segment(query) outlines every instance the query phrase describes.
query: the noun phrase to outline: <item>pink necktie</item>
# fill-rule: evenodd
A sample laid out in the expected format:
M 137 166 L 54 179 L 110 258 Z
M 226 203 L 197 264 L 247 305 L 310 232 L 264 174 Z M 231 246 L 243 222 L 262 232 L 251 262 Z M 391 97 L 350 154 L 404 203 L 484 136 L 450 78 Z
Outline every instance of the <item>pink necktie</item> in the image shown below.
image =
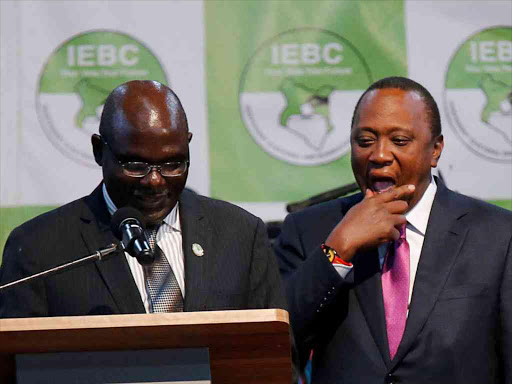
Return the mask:
M 406 239 L 405 223 L 400 229 L 400 238 L 393 243 L 393 247 L 390 246 L 385 258 L 381 277 L 382 281 L 383 296 L 390 356 L 392 360 L 396 353 L 404 332 L 407 316 L 409 290 L 410 268 L 410 254 L 409 245 Z

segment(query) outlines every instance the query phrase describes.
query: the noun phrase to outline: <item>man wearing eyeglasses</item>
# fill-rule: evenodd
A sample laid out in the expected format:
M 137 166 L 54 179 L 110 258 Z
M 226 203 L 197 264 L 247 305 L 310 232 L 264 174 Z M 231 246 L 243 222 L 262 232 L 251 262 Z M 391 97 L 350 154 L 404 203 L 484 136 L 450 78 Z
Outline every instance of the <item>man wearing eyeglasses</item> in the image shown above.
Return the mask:
M 9 290 L 0 295 L 0 317 L 56 316 L 265 308 L 285 308 L 277 265 L 267 240 L 263 221 L 228 203 L 203 197 L 184 189 L 190 164 L 189 145 L 192 135 L 189 131 L 185 113 L 177 96 L 167 86 L 151 81 L 133 81 L 117 87 L 106 100 L 98 134 L 91 136 L 95 161 L 102 167 L 103 181 L 90 195 L 31 220 L 13 231 L 6 244 L 0 278 L 1 284 L 71 261 L 116 241 L 110 227 L 111 216 L 118 208 L 130 206 L 140 211 L 146 220 L 147 234 L 155 254 L 155 262 L 148 266 L 141 265 L 130 255 L 121 253 L 106 260 L 77 268 Z

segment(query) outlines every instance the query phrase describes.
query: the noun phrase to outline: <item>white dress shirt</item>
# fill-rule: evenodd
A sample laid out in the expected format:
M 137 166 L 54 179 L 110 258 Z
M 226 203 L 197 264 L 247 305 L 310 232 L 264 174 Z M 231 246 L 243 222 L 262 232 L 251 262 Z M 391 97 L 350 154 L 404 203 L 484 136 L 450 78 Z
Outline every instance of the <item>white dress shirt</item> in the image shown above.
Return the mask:
M 410 273 L 409 296 L 409 304 L 411 299 L 414 282 L 418 266 L 430 213 L 437 189 L 434 179 L 431 177 L 430 183 L 422 197 L 414 207 L 404 215 L 407 219 L 406 232 L 406 238 L 409 244 L 410 252 Z M 392 242 L 389 242 L 378 247 L 379 261 L 382 269 L 386 253 Z M 341 277 L 345 278 L 348 273 L 353 267 L 335 263 L 335 267 Z
M 156 241 L 166 257 L 174 273 L 181 290 L 184 299 L 185 297 L 184 268 L 184 259 L 182 243 L 182 237 L 178 203 L 164 219 L 162 224 L 157 232 Z M 147 313 L 152 312 L 148 289 L 145 281 L 144 268 L 140 265 L 136 259 L 125 252 L 125 256 L 145 307 Z M 104 184 L 102 185 L 103 194 L 109 213 L 113 215 L 117 208 L 111 199 Z

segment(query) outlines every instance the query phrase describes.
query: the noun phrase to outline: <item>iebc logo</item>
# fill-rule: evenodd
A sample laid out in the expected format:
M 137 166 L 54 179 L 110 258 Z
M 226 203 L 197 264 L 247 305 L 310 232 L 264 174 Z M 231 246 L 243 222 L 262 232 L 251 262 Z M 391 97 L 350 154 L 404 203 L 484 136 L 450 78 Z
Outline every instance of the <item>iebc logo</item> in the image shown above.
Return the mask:
M 469 37 L 458 49 L 451 60 L 446 74 L 445 85 L 445 105 L 449 121 L 459 138 L 467 148 L 477 155 L 491 161 L 508 163 L 512 162 L 512 27 L 494 27 L 479 32 Z
M 80 164 L 91 167 L 95 165 L 88 138 L 98 131 L 99 120 L 105 99 L 114 88 L 125 82 L 137 79 L 144 80 L 154 80 L 167 84 L 165 72 L 155 55 L 143 44 L 129 35 L 119 32 L 102 30 L 83 33 L 67 40 L 52 53 L 40 75 L 38 93 L 36 97 L 36 104 L 39 121 L 47 137 L 56 148 L 67 157 Z
M 279 35 L 264 43 L 254 54 L 247 64 L 241 78 L 239 94 L 240 112 L 244 123 L 256 143 L 271 156 L 288 163 L 305 166 L 311 166 L 333 162 L 349 150 L 350 122 L 353 109 L 360 95 L 373 81 L 367 64 L 355 46 L 346 39 L 330 31 L 311 28 L 304 28 L 289 31 Z

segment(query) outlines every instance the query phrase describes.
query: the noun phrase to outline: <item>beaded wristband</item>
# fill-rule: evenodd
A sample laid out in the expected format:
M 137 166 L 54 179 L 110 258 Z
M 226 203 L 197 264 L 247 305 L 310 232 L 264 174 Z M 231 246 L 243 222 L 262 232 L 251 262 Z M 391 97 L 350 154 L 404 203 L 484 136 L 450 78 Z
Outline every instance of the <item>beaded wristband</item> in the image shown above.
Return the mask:
M 332 248 L 324 244 L 321 244 L 321 248 L 324 253 L 328 258 L 329 261 L 333 264 L 340 264 L 351 267 L 353 264 L 349 262 L 345 261 L 341 258 L 339 256 L 337 252 Z

